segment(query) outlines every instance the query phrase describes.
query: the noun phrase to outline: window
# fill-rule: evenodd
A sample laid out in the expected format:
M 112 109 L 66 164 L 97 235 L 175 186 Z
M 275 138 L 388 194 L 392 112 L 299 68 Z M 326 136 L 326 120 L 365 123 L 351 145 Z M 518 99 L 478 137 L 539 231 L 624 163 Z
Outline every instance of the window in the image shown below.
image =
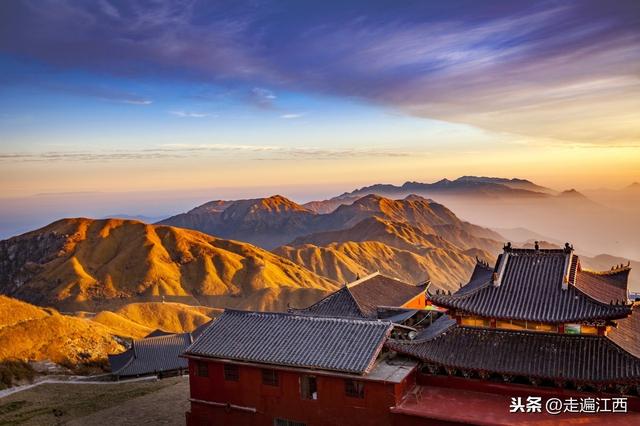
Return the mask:
M 317 400 L 317 384 L 316 377 L 304 375 L 300 377 L 300 393 L 302 399 L 306 399 Z
M 476 327 L 482 327 L 487 328 L 491 327 L 491 320 L 487 318 L 485 318 L 479 317 L 481 318 L 476 318 L 476 324 L 475 322 Z
M 527 327 L 527 323 L 526 321 L 516 320 L 512 320 L 511 322 L 513 326 L 513 329 L 526 329 Z
M 273 424 L 275 426 L 306 426 L 305 422 L 300 422 L 284 419 L 279 418 L 275 418 Z
M 364 382 L 349 379 L 345 379 L 345 392 L 346 396 L 357 398 L 364 398 Z
M 496 320 L 496 328 L 516 330 L 523 330 L 523 329 L 535 331 L 546 332 L 558 332 L 558 328 L 556 324 L 545 323 L 529 321 L 507 320 Z
M 208 377 L 208 365 L 206 362 L 202 362 L 198 361 L 196 365 L 196 375 L 200 377 Z
M 598 331 L 597 327 L 589 325 L 584 325 L 583 323 L 580 330 L 581 334 L 596 334 L 599 332 Z
M 228 364 L 224 364 L 224 379 L 227 381 L 239 381 L 239 369 L 237 365 Z
M 461 325 L 469 326 L 474 327 L 482 327 L 489 328 L 491 325 L 491 321 L 489 318 L 479 317 L 462 317 L 461 320 Z
M 475 320 L 471 317 L 462 317 L 461 320 L 461 325 L 468 326 L 474 326 L 475 324 Z
M 279 385 L 279 381 L 278 372 L 274 370 L 270 370 L 264 369 L 262 371 L 262 383 L 265 385 L 273 386 L 277 386 Z
M 511 321 L 507 320 L 497 320 L 496 323 L 496 328 L 505 329 L 516 330 L 521 329 L 523 328 L 516 325 L 513 325 Z
M 532 330 L 544 332 L 558 332 L 558 328 L 557 325 L 553 324 L 545 323 L 539 323 L 527 322 L 527 328 Z

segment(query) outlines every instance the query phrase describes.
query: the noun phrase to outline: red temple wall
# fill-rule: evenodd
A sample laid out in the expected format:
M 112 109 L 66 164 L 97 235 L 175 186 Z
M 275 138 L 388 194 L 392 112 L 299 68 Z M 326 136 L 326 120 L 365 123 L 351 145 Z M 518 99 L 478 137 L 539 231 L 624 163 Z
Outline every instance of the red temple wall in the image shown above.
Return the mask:
M 510 383 L 503 383 L 486 380 L 474 379 L 467 379 L 460 377 L 442 376 L 419 374 L 416 377 L 417 383 L 423 386 L 430 386 L 451 388 L 463 390 L 490 393 L 504 395 L 511 397 L 517 397 L 540 396 L 544 398 L 557 397 L 562 399 L 570 397 L 578 398 L 583 397 L 601 397 L 606 398 L 619 397 L 623 395 L 600 392 L 585 392 L 569 389 L 528 385 L 524 384 Z M 640 412 L 640 398 L 635 396 L 627 396 L 628 410 Z
M 262 368 L 250 366 L 239 366 L 239 380 L 235 382 L 224 380 L 223 364 L 218 362 L 208 362 L 208 377 L 196 376 L 196 361 L 189 359 L 190 386 L 191 398 L 196 399 L 256 409 L 256 413 L 241 411 L 237 408 L 212 406 L 196 402 L 191 402 L 191 411 L 187 415 L 187 425 L 272 425 L 275 417 L 304 423 L 308 425 L 390 425 L 393 416 L 388 409 L 397 404 L 406 390 L 411 388 L 416 379 L 412 374 L 401 384 L 365 381 L 365 399 L 349 397 L 345 393 L 344 377 L 316 375 L 318 396 L 316 400 L 301 399 L 299 379 L 302 374 L 294 371 L 279 370 L 279 383 L 277 387 L 262 384 Z

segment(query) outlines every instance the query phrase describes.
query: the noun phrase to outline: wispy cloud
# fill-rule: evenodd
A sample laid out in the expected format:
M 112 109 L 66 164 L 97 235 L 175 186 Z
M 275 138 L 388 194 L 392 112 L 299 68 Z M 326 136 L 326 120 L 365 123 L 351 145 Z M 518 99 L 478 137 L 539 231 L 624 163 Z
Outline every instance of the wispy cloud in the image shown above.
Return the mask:
M 60 66 L 128 76 L 160 75 L 189 81 L 222 83 L 245 88 L 247 101 L 260 108 L 275 109 L 278 101 L 275 91 L 303 91 L 355 98 L 396 109 L 410 115 L 464 123 L 493 131 L 606 144 L 614 140 L 626 141 L 640 133 L 640 112 L 632 100 L 640 97 L 640 33 L 636 0 L 560 2 L 498 2 L 492 7 L 483 2 L 417 2 L 401 9 L 385 2 L 354 1 L 346 5 L 314 4 L 299 8 L 268 0 L 258 8 L 251 2 L 183 2 L 159 1 L 151 7 L 144 2 L 103 0 L 97 6 L 89 3 L 63 0 L 54 2 L 0 2 L 0 51 Z
M 178 110 L 168 112 L 172 115 L 183 118 L 203 118 L 212 116 L 211 114 L 207 113 L 193 112 L 183 111 Z
M 135 105 L 149 105 L 153 103 L 153 101 L 145 99 L 124 99 L 120 101 L 123 103 Z
M 250 96 L 249 97 L 252 103 L 260 108 L 269 109 L 273 108 L 277 97 L 274 92 L 268 89 L 258 87 L 254 87 L 250 92 Z
M 295 147 L 271 145 L 215 144 L 165 144 L 144 149 L 130 150 L 59 151 L 51 151 L 36 153 L 19 152 L 9 153 L 0 153 L 0 162 L 39 162 L 62 161 L 72 162 L 105 161 L 148 160 L 197 157 L 205 155 L 219 156 L 240 154 L 245 160 L 288 159 L 314 160 L 331 159 L 379 157 L 405 157 L 419 155 L 425 153 L 408 152 L 391 147 L 387 148 L 356 148 L 334 149 L 318 147 Z
M 286 114 L 282 114 L 280 117 L 280 118 L 285 119 L 296 119 L 301 118 L 306 114 L 300 113 L 288 113 Z

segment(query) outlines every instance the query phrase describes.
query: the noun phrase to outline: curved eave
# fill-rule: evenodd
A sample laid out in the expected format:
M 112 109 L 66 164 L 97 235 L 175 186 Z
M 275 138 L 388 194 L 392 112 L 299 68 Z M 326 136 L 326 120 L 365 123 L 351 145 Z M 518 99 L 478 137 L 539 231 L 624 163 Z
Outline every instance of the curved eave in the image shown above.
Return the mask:
M 558 362 L 573 362 L 577 359 L 566 355 L 576 351 L 576 347 L 566 349 L 564 353 L 560 353 L 559 361 L 547 358 L 549 364 L 544 367 L 557 372 L 543 373 L 524 370 L 528 368 L 539 368 L 541 363 L 545 361 L 539 357 L 532 359 L 536 354 L 520 354 L 513 348 L 499 339 L 505 336 L 518 340 L 527 337 L 533 340 L 539 340 L 547 337 L 554 340 L 546 343 L 550 348 L 556 345 L 561 345 L 564 338 L 569 343 L 573 339 L 582 339 L 577 336 L 561 336 L 551 333 L 529 332 L 489 331 L 489 336 L 493 335 L 494 341 L 477 337 L 476 343 L 482 341 L 482 345 L 491 346 L 490 357 L 497 358 L 504 356 L 513 360 L 516 356 L 526 357 L 532 361 L 522 363 L 522 368 L 510 368 L 504 363 L 497 363 L 491 366 L 489 362 L 482 366 L 466 364 L 462 362 L 455 362 L 456 358 L 448 360 L 438 357 L 437 345 L 443 344 L 448 346 L 451 342 L 443 341 L 449 333 L 456 333 L 453 339 L 460 338 L 459 334 L 470 333 L 483 334 L 475 329 L 458 326 L 447 330 L 432 339 L 409 342 L 389 339 L 386 346 L 390 349 L 402 354 L 417 358 L 426 363 L 434 364 L 446 368 L 468 371 L 493 373 L 505 375 L 529 377 L 542 380 L 565 381 L 581 384 L 635 384 L 640 383 L 640 360 L 614 343 L 604 337 L 588 336 L 582 338 L 584 349 L 593 348 L 594 344 L 599 344 L 600 348 L 596 351 L 600 356 L 606 352 L 609 356 L 615 352 L 617 361 L 628 362 L 627 372 L 621 375 L 620 365 L 613 367 L 609 374 L 616 374 L 621 377 L 607 377 L 599 378 L 594 375 L 604 373 L 597 363 L 591 366 L 594 376 L 590 378 L 578 377 L 567 372 L 570 368 L 561 368 Z M 433 345 L 435 354 L 430 356 L 429 352 L 415 350 L 423 345 Z M 460 353 L 447 347 L 446 352 L 451 354 Z M 475 359 L 482 359 L 482 354 L 474 354 Z
M 456 299 L 455 295 L 433 295 L 430 299 L 433 304 L 455 312 L 474 315 L 489 318 L 508 320 L 533 321 L 544 323 L 554 323 L 583 321 L 596 320 L 613 320 L 625 318 L 632 313 L 632 305 L 607 305 L 589 298 L 589 302 L 606 309 L 611 308 L 609 313 L 590 315 L 591 314 L 561 316 L 552 320 L 542 317 L 536 317 L 529 315 L 497 315 L 493 312 L 482 309 L 476 309 L 466 306 L 460 306 L 455 302 L 458 300 L 465 300 L 468 295 Z

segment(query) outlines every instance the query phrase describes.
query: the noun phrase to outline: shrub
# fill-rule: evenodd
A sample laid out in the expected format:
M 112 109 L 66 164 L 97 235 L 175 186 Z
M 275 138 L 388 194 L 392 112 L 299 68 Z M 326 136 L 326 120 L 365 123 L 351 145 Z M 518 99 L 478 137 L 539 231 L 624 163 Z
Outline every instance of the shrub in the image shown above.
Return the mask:
M 17 360 L 9 360 L 0 362 L 0 388 L 10 387 L 19 382 L 25 380 L 32 381 L 35 376 L 35 372 L 31 365 L 26 362 Z

